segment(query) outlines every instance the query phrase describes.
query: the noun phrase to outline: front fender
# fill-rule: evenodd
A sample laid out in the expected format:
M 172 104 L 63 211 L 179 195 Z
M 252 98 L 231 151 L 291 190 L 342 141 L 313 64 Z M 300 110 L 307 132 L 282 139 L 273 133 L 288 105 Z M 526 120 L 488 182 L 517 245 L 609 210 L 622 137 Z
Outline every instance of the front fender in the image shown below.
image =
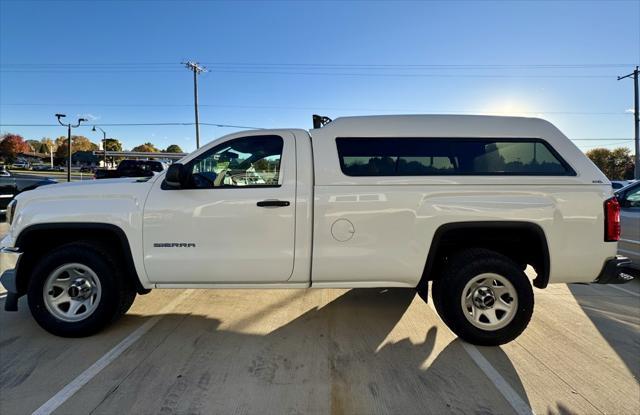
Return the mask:
M 56 195 L 54 191 L 60 185 L 46 186 L 46 190 L 39 188 L 18 196 L 16 214 L 8 233 L 2 241 L 0 247 L 9 247 L 20 248 L 20 239 L 26 230 L 38 227 L 59 227 L 63 233 L 64 226 L 72 226 L 78 229 L 85 227 L 89 229 L 99 226 L 108 227 L 117 231 L 125 240 L 131 255 L 133 266 L 143 288 L 152 288 L 144 268 L 143 259 L 142 227 L 144 202 L 148 192 L 149 186 L 141 186 L 130 192 L 125 193 L 114 182 L 114 186 L 105 186 L 103 195 L 97 195 L 92 191 L 85 194 L 65 194 L 67 189 L 62 186 L 59 187 L 61 194 Z

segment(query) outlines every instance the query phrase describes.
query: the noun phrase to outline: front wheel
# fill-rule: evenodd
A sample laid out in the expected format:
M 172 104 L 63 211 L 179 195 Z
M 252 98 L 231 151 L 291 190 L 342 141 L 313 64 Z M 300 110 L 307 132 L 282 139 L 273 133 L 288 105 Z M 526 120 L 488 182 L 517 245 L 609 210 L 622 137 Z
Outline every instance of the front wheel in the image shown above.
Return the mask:
M 99 246 L 89 243 L 73 243 L 58 248 L 44 255 L 35 269 L 30 280 L 27 294 L 29 307 L 34 318 L 41 327 L 53 334 L 66 337 L 82 337 L 96 333 L 123 314 L 135 297 L 135 291 L 125 280 L 119 266 L 111 259 L 111 255 Z
M 434 304 L 440 316 L 450 329 L 462 339 L 474 344 L 483 345 L 500 345 L 511 341 L 522 333 L 530 321 L 534 306 L 533 292 L 529 280 L 517 263 L 496 252 L 484 249 L 470 249 L 453 256 L 442 274 L 433 282 L 433 294 Z

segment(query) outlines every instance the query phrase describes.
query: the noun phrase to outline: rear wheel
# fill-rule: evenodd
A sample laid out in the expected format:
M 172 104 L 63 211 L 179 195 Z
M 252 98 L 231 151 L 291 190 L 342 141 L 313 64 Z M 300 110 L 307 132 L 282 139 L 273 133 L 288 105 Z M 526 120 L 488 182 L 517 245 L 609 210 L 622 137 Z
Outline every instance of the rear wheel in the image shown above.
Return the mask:
M 120 268 L 108 253 L 99 246 L 89 243 L 73 243 L 58 248 L 43 256 L 38 265 L 34 268 L 28 289 L 28 301 L 31 312 L 38 324 L 46 330 L 54 334 L 67 337 L 80 337 L 94 334 L 126 312 L 135 299 L 135 291 L 126 281 Z
M 453 256 L 441 276 L 434 281 L 432 294 L 437 311 L 447 326 L 462 339 L 478 345 L 497 345 L 506 343 L 514 339 L 524 331 L 531 318 L 534 305 L 533 293 L 530 282 L 518 264 L 501 254 L 485 249 L 470 249 Z

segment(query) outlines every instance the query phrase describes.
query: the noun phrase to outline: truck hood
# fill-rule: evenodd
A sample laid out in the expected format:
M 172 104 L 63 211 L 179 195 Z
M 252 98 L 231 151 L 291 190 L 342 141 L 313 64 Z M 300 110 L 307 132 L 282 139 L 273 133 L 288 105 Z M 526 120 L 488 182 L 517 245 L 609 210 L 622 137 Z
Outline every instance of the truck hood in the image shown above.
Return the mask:
M 145 183 L 154 178 L 155 177 L 132 178 L 134 177 L 125 177 L 121 178 L 104 179 L 94 180 L 86 180 L 71 182 L 60 182 L 58 188 L 63 188 L 61 187 L 70 188 L 85 187 L 106 185 L 138 183 Z
M 80 222 L 112 224 L 124 229 L 135 227 L 140 229 L 144 204 L 151 188 L 160 175 L 149 178 L 124 178 L 97 180 L 90 180 L 77 182 L 52 184 L 19 194 L 16 198 L 17 204 L 13 222 L 9 230 L 8 237 L 13 238 L 19 234 L 25 228 L 33 225 L 51 223 L 76 223 Z
M 16 198 L 19 204 L 25 205 L 36 200 L 67 199 L 91 199 L 95 198 L 104 199 L 108 199 L 124 197 L 144 198 L 150 188 L 156 177 L 148 178 L 122 178 L 95 180 L 89 180 L 66 183 L 60 183 L 39 187 L 33 190 L 19 194 Z

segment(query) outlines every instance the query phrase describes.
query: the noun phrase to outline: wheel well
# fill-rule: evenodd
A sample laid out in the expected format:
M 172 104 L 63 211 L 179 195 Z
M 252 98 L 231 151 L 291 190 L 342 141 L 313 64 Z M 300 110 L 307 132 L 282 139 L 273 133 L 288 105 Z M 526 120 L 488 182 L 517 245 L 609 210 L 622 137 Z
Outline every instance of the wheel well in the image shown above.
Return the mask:
M 16 283 L 20 295 L 26 292 L 31 273 L 40 256 L 57 247 L 70 243 L 80 241 L 86 241 L 99 244 L 102 248 L 116 255 L 116 260 L 123 264 L 123 269 L 127 278 L 134 282 L 138 294 L 145 294 L 150 291 L 142 286 L 134 265 L 129 243 L 124 231 L 115 225 L 107 224 L 83 223 L 55 223 L 51 224 L 38 224 L 27 227 L 19 235 L 15 244 L 23 253 L 17 272 Z
M 544 288 L 548 285 L 550 267 L 549 262 L 549 253 L 545 234 L 539 225 L 530 222 L 508 221 L 498 221 L 496 222 L 462 222 L 442 225 L 434 234 L 421 280 L 418 287 L 424 287 L 427 282 L 438 278 L 449 257 L 454 253 L 468 248 L 486 248 L 500 253 L 512 259 L 522 266 L 530 265 L 535 269 L 537 276 L 533 282 L 535 287 Z

